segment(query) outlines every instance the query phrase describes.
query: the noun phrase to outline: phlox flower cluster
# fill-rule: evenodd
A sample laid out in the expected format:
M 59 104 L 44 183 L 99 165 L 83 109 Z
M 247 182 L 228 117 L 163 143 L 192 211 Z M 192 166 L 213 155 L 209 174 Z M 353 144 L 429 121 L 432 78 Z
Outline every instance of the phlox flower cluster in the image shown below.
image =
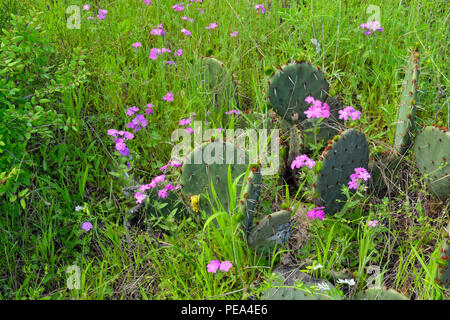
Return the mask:
M 175 160 L 170 160 L 169 163 L 159 169 L 162 171 L 165 170 L 169 167 L 180 167 L 182 164 L 179 162 Z
M 151 30 L 150 34 L 153 35 L 160 36 L 164 36 L 166 33 L 162 25 L 163 24 L 158 24 L 160 25 L 153 27 L 155 28 Z
M 257 12 L 261 13 L 265 13 L 264 3 L 260 4 L 255 5 L 254 9 L 258 11 Z
M 137 192 L 134 195 L 137 204 L 142 203 L 143 199 L 144 201 L 146 197 L 145 191 L 150 189 L 157 188 L 159 183 L 161 183 L 165 181 L 165 175 L 163 174 L 152 179 L 152 181 L 148 184 L 141 185 Z M 170 184 L 166 184 L 163 188 L 158 190 L 158 197 L 162 198 L 163 199 L 167 197 L 168 196 L 168 192 L 178 189 L 182 186 L 178 185 L 174 187 Z
M 379 21 L 374 21 L 372 22 L 364 23 L 359 26 L 363 29 L 365 29 L 364 34 L 367 35 L 373 34 L 374 36 L 376 31 L 382 32 L 383 30 L 383 28 L 381 26 Z
M 319 118 L 323 117 L 324 118 L 328 118 L 330 115 L 330 110 L 329 106 L 325 103 L 323 103 L 319 100 L 315 100 L 313 96 L 309 96 L 304 100 L 308 103 L 312 105 L 310 107 L 307 111 L 303 112 L 306 114 L 307 118 Z
M 368 172 L 365 168 L 355 168 L 355 173 L 350 176 L 350 180 L 348 183 L 349 190 L 350 189 L 357 189 L 361 180 L 366 181 L 371 178 L 370 174 Z
M 100 20 L 104 20 L 106 17 L 106 13 L 107 15 L 108 11 L 103 9 L 99 9 L 98 12 L 97 18 Z
M 115 144 L 116 142 L 115 149 L 120 152 L 122 156 L 128 156 L 130 152 L 130 151 L 126 145 L 126 140 L 130 140 L 134 139 L 134 135 L 132 133 L 125 131 L 118 131 L 114 129 L 109 129 L 107 134 L 113 137 L 118 137 L 114 140 Z
M 151 0 L 144 0 L 144 2 L 146 5 L 150 5 L 151 4 Z
M 360 119 L 360 116 L 361 112 L 356 110 L 351 106 L 348 106 L 343 109 L 344 110 L 339 110 L 339 119 L 348 120 L 349 117 L 351 117 L 351 121 L 352 120 Z
M 218 272 L 216 271 L 218 270 L 226 272 L 233 267 L 231 262 L 227 260 L 223 262 L 221 262 L 218 260 L 211 260 L 209 264 L 207 266 L 207 272 L 214 273 Z
M 182 27 L 181 32 L 187 36 L 191 36 L 191 32 L 188 30 L 184 28 L 183 29 Z
M 315 220 L 313 219 L 317 218 L 321 220 L 324 220 L 325 214 L 326 213 L 322 210 L 326 207 L 316 207 L 315 209 L 309 210 L 307 215 L 311 220 Z
M 186 126 L 190 124 L 191 123 L 191 119 L 189 118 L 185 119 L 181 119 L 179 122 L 179 125 L 182 126 Z M 186 127 L 185 129 L 188 134 L 192 134 L 194 132 L 192 128 L 190 127 Z
M 378 220 L 368 220 L 368 226 L 370 226 L 374 228 L 375 227 L 376 227 L 379 222 Z
M 291 169 L 293 170 L 296 168 L 300 168 L 304 166 L 308 166 L 311 170 L 315 165 L 315 161 L 310 159 L 307 155 L 302 154 L 302 155 L 297 156 L 296 159 L 293 160 L 291 164 Z

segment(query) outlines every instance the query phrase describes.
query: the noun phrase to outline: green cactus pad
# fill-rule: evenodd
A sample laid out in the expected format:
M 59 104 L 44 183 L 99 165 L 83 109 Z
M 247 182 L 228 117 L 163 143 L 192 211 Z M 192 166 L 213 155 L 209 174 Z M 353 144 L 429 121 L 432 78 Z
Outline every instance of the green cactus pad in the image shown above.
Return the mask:
M 379 288 L 373 287 L 375 288 L 370 288 L 366 290 L 363 292 L 358 293 L 354 298 L 354 300 L 409 300 L 409 298 L 400 293 L 393 289 L 388 289 L 384 287 L 383 288 Z
M 416 110 L 417 92 L 417 84 L 419 72 L 418 62 L 419 58 L 419 53 L 412 50 L 406 70 L 401 97 L 394 143 L 394 148 L 401 154 L 403 154 L 410 148 L 414 129 L 414 122 Z
M 303 138 L 302 131 L 295 126 L 292 126 L 289 132 L 289 145 L 288 164 L 289 168 L 293 160 L 298 156 L 303 153 L 304 148 L 303 147 Z
M 266 216 L 253 226 L 252 227 L 249 234 L 248 239 L 249 246 L 254 249 L 264 253 L 268 253 L 272 252 L 276 245 L 279 247 L 288 240 L 290 233 L 290 225 L 289 223 L 291 212 L 286 210 L 282 210 Z
M 281 118 L 286 120 L 294 124 L 299 124 L 307 118 L 304 113 L 310 106 L 305 100 L 306 97 L 311 96 L 322 101 L 327 100 L 329 85 L 324 76 L 323 72 L 313 66 L 309 63 L 301 62 L 302 63 L 294 62 L 283 67 L 275 73 L 269 82 L 269 90 L 268 94 L 270 104 Z
M 338 111 L 343 109 L 343 105 L 339 98 L 335 97 L 328 97 L 326 102 L 330 108 L 330 117 L 322 119 L 312 118 L 305 121 L 303 125 L 303 135 L 305 136 L 305 140 L 311 143 L 316 144 L 321 141 L 326 145 L 330 139 L 332 139 L 344 126 L 344 121 L 339 119 L 339 113 Z M 318 130 L 313 129 L 317 126 Z M 305 142 L 306 147 L 309 145 Z
M 233 81 L 232 76 L 222 62 L 221 62 L 214 58 L 208 57 L 202 58 L 202 80 L 205 88 L 209 92 L 211 104 L 210 112 L 215 112 L 211 116 L 215 119 L 221 119 L 225 116 L 225 112 L 235 108 L 237 104 L 236 95 L 236 86 Z
M 230 166 L 233 181 L 242 174 L 246 172 L 249 165 L 249 158 L 245 150 L 238 148 L 233 144 L 220 141 L 205 143 L 191 152 L 182 167 L 181 183 L 182 187 L 181 191 L 184 196 L 189 199 L 193 196 L 200 196 L 199 201 L 199 209 L 211 214 L 212 209 L 206 197 L 199 195 L 204 194 L 208 194 L 214 206 L 218 207 L 212 196 L 211 181 L 214 185 L 214 189 L 221 204 L 225 210 L 228 210 L 230 198 L 228 186 L 228 167 Z M 247 180 L 250 179 L 250 184 L 252 188 L 249 199 L 256 203 L 259 187 L 260 176 L 259 172 L 254 173 L 250 170 Z M 239 195 L 242 187 L 244 177 L 242 177 L 237 189 L 237 195 Z
M 450 222 L 447 226 L 447 230 L 444 231 L 444 239 L 442 244 L 440 248 L 440 263 L 438 267 L 438 275 L 437 282 L 445 288 L 450 290 Z
M 423 175 L 426 175 L 426 181 L 429 188 L 436 196 L 442 200 L 445 200 L 450 194 L 450 132 L 439 128 L 428 126 L 419 134 L 418 134 L 415 140 L 414 150 L 417 166 Z
M 368 144 L 364 135 L 361 131 L 354 129 L 348 129 L 342 133 L 337 141 L 333 141 L 327 147 L 322 155 L 323 161 L 321 171 L 318 173 L 315 190 L 320 195 L 316 200 L 316 205 L 325 207 L 326 214 L 333 214 L 341 210 L 346 199 L 345 195 L 342 192 L 342 184 L 347 186 L 350 179 L 350 175 L 354 173 L 354 169 L 362 167 L 368 169 L 369 151 Z
M 304 274 L 300 274 L 297 270 L 289 270 L 289 273 L 283 273 L 278 271 L 273 273 L 273 278 L 271 278 L 269 284 L 273 286 L 263 291 L 261 296 L 262 300 L 342 300 L 342 296 L 329 281 L 322 279 L 314 279 Z

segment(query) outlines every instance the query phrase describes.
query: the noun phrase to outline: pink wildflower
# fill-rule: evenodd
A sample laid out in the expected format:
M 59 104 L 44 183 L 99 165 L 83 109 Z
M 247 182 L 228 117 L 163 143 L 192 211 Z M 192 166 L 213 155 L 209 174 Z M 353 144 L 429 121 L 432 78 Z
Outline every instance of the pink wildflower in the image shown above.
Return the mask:
M 227 260 L 221 263 L 219 268 L 221 271 L 225 271 L 226 272 L 233 266 L 231 262 Z
M 171 91 L 167 93 L 162 99 L 168 102 L 173 101 L 174 101 L 174 96 L 172 92 L 173 91 Z
M 221 263 L 220 262 L 219 260 L 211 260 L 209 264 L 207 266 L 207 272 L 216 273 L 219 268 Z

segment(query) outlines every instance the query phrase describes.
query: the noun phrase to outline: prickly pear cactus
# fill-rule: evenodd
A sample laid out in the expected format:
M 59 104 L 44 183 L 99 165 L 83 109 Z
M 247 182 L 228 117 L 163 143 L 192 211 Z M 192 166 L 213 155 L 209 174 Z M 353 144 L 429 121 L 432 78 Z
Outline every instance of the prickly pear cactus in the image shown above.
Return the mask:
M 295 126 L 292 126 L 289 132 L 289 147 L 288 162 L 288 166 L 291 166 L 290 165 L 295 158 L 299 155 L 303 153 L 303 138 L 302 131 Z
M 440 263 L 438 267 L 438 278 L 435 280 L 446 289 L 450 289 L 450 221 L 447 226 L 447 230 L 445 230 L 444 239 L 440 249 Z
M 445 200 L 450 194 L 450 131 L 430 126 L 425 128 L 422 132 L 418 134 L 415 140 L 414 150 L 417 166 L 423 175 L 426 175 L 426 181 L 429 188 L 436 196 L 442 200 Z
M 269 101 L 275 111 L 281 118 L 286 120 L 293 124 L 298 124 L 305 120 L 307 116 L 303 113 L 311 106 L 305 100 L 306 97 L 311 96 L 322 101 L 327 100 L 329 85 L 325 78 L 323 72 L 313 66 L 309 63 L 303 62 L 296 62 L 284 66 L 275 73 L 269 82 L 269 92 L 268 90 Z
M 316 144 L 321 141 L 324 141 L 325 145 L 327 144 L 328 140 L 332 139 L 344 126 L 344 121 L 339 119 L 339 115 L 338 111 L 343 109 L 343 105 L 339 98 L 335 97 L 328 97 L 326 102 L 330 108 L 330 117 L 322 119 L 312 118 L 305 121 L 303 125 L 303 131 L 302 131 L 306 141 L 310 143 Z M 306 142 L 306 148 L 308 145 Z
M 198 205 L 192 208 L 194 211 L 203 210 L 209 213 L 213 213 L 207 198 L 201 194 L 208 194 L 213 205 L 217 208 L 217 204 L 212 196 L 211 183 L 213 184 L 215 192 L 221 204 L 225 210 L 228 210 L 230 198 L 228 186 L 228 168 L 230 165 L 231 175 L 233 181 L 239 176 L 247 171 L 249 164 L 249 158 L 245 150 L 238 148 L 233 144 L 221 141 L 209 142 L 198 147 L 191 152 L 182 167 L 181 184 L 181 189 L 182 193 L 187 200 L 192 202 L 192 197 L 199 197 L 195 198 Z M 260 176 L 259 172 L 254 172 L 250 171 L 248 178 L 252 178 L 251 189 L 248 191 L 250 196 L 248 201 L 256 202 L 259 191 L 259 186 Z M 242 187 L 242 177 L 237 189 L 237 195 L 239 195 Z
M 247 237 L 253 224 L 253 218 L 257 201 L 259 197 L 259 187 L 261 183 L 261 178 L 260 169 L 258 165 L 251 165 L 251 171 L 248 176 L 245 176 L 241 193 L 242 197 L 239 201 L 237 207 L 238 213 L 243 213 L 243 229 Z
M 342 192 L 342 185 L 347 185 L 350 180 L 350 175 L 354 173 L 354 169 L 362 167 L 368 169 L 369 151 L 368 144 L 364 134 L 360 131 L 356 129 L 348 129 L 339 136 L 337 141 L 333 141 L 327 147 L 322 155 L 323 162 L 321 171 L 318 174 L 316 182 L 315 190 L 318 194 L 316 201 L 317 206 L 324 206 L 326 214 L 333 214 L 341 210 L 344 204 L 345 196 Z
M 411 139 L 414 129 L 414 122 L 416 110 L 417 92 L 417 84 L 419 72 L 419 53 L 415 51 L 412 51 L 410 57 L 406 70 L 401 97 L 396 131 L 394 143 L 394 147 L 400 154 L 404 154 L 411 146 Z
M 287 210 L 282 210 L 266 216 L 258 222 L 253 225 L 248 236 L 248 243 L 250 247 L 261 252 L 266 253 L 272 252 L 276 245 L 279 247 L 289 239 L 291 224 L 289 223 L 291 212 Z
M 236 94 L 236 87 L 231 75 L 223 63 L 216 59 L 209 57 L 202 58 L 202 80 L 205 87 L 210 93 L 211 106 L 210 112 L 215 112 L 211 116 L 216 119 L 221 119 L 226 116 L 224 112 L 231 110 L 237 105 Z
M 343 296 L 338 293 L 334 287 L 329 281 L 321 279 L 313 279 L 307 276 L 300 277 L 301 279 L 296 280 L 290 279 L 290 276 L 279 272 L 275 272 L 270 282 L 271 287 L 262 292 L 262 300 L 341 300 Z M 298 280 L 302 285 L 294 288 L 295 284 Z
M 409 300 L 409 298 L 400 293 L 393 289 L 388 289 L 384 287 L 383 288 L 379 288 L 373 287 L 375 288 L 370 288 L 366 290 L 363 292 L 358 293 L 354 298 L 354 300 Z

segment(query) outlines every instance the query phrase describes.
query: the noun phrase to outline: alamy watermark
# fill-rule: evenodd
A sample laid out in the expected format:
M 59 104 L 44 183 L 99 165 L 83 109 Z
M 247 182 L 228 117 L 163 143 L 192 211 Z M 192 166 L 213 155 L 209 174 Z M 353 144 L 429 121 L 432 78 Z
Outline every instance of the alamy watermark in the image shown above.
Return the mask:
M 69 274 L 66 283 L 68 289 L 80 289 L 81 287 L 81 276 L 80 269 L 79 267 L 75 265 L 71 265 L 66 269 L 66 273 Z

